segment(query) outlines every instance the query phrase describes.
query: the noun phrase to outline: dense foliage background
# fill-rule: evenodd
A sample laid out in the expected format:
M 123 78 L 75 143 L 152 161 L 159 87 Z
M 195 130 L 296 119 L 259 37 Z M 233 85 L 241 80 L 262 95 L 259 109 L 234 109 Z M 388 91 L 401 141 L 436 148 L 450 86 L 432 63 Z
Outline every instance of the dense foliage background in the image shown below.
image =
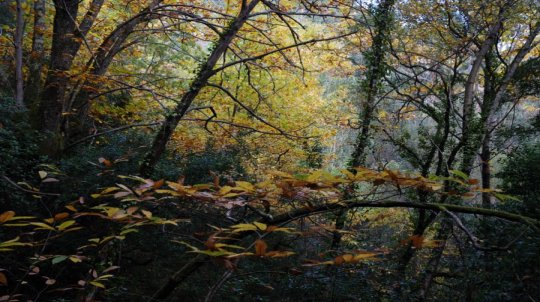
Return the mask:
M 0 2 L 0 301 L 538 301 L 540 297 L 540 42 L 540 4 L 534 0 L 422 0 L 416 1 L 246 0 L 240 1 L 182 0 L 17 0 Z

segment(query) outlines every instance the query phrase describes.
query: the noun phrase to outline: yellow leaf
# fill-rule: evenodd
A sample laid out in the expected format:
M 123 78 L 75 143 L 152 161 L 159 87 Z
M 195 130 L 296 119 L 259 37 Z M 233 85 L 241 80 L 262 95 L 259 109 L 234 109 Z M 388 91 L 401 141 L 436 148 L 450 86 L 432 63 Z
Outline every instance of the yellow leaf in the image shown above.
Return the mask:
M 237 186 L 245 190 L 246 191 L 254 191 L 255 189 L 253 185 L 251 183 L 243 181 L 237 181 L 235 182 Z
M 109 187 L 105 189 L 100 193 L 100 195 L 104 195 L 112 192 L 120 190 L 120 188 L 116 187 Z
M 95 281 L 90 281 L 89 283 L 97 287 L 101 288 L 105 288 L 105 285 L 99 282 Z
M 355 178 L 354 174 L 350 172 L 350 171 L 346 169 L 342 169 L 341 172 L 343 174 L 350 180 L 354 180 Z
M 42 179 L 46 178 L 48 174 L 46 173 L 48 172 L 42 171 L 38 171 L 38 173 L 41 179 Z
M 51 226 L 44 223 L 38 222 L 30 222 L 31 225 L 38 226 L 39 228 L 55 231 L 55 229 Z
M 295 254 L 294 252 L 290 251 L 270 251 L 265 254 L 266 257 L 276 258 L 281 257 L 287 257 Z
M 219 194 L 221 195 L 225 195 L 230 192 L 233 188 L 230 186 L 224 186 L 219 190 Z
M 111 207 L 109 208 L 107 208 L 106 211 L 108 217 L 112 217 L 120 210 L 119 208 Z
M 364 260 L 372 258 L 376 256 L 376 254 L 372 253 L 364 253 L 362 254 L 358 254 L 354 255 L 354 261 L 357 262 L 361 260 Z
M 64 207 L 74 212 L 77 212 L 77 209 L 72 205 L 68 205 Z
M 257 229 L 257 227 L 255 225 L 251 224 L 236 224 L 238 225 L 234 225 L 230 227 L 234 229 L 233 232 L 233 233 L 237 232 L 248 231 L 256 231 Z
M 70 220 L 66 221 L 61 224 L 56 228 L 61 231 L 62 231 L 66 229 L 72 225 L 77 221 L 74 220 Z
M 141 210 L 141 211 L 146 218 L 151 219 L 152 217 L 152 212 L 145 210 Z
M 242 194 L 236 193 L 229 193 L 222 196 L 224 198 L 236 197 Z
M 257 222 L 252 223 L 257 226 L 260 230 L 265 231 L 267 229 L 267 225 L 263 223 Z
M 306 179 L 309 182 L 315 182 L 319 180 L 323 174 L 323 172 L 322 170 L 318 170 L 309 175 Z
M 80 257 L 75 256 L 70 256 L 69 259 L 70 260 L 74 263 L 78 263 L 83 261 L 79 258 Z
M 278 171 L 270 171 L 269 174 L 274 174 L 272 175 L 278 176 L 284 178 L 290 179 L 294 179 L 294 177 L 290 174 L 284 172 Z

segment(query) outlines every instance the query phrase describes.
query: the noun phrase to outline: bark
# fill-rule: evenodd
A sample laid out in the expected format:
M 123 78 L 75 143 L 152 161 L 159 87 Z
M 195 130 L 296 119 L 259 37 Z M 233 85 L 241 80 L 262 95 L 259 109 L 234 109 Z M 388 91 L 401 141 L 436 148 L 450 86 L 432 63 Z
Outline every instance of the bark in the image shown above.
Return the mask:
M 366 155 L 366 149 L 369 142 L 369 134 L 374 112 L 376 97 L 378 93 L 381 80 L 384 78 L 385 68 L 385 59 L 387 48 L 388 38 L 391 28 L 391 16 L 395 0 L 384 0 L 377 9 L 375 16 L 375 33 L 370 53 L 371 58 L 368 58 L 369 68 L 365 82 L 362 86 L 362 91 L 365 96 L 360 117 L 362 123 L 360 132 L 357 138 L 355 149 L 352 155 L 351 167 L 355 167 L 365 165 Z
M 39 96 L 41 91 L 42 81 L 42 72 L 44 61 L 44 34 L 46 29 L 45 10 L 45 0 L 34 0 L 34 20 L 32 42 L 32 47 L 29 60 L 27 77 L 25 91 L 25 101 L 27 105 L 34 114 L 36 113 L 36 107 L 39 102 Z
M 423 285 L 420 291 L 419 297 L 419 301 L 426 301 L 430 290 L 437 272 L 445 249 L 447 244 L 447 241 L 452 231 L 453 226 L 453 222 L 449 220 L 446 220 L 441 223 L 441 227 L 436 236 L 435 239 L 443 242 L 440 247 L 434 249 L 434 254 L 430 260 L 428 264 L 428 268 L 426 271 L 423 282 Z
M 144 9 L 139 13 L 116 27 L 104 40 L 90 60 L 86 63 L 87 72 L 91 75 L 84 81 L 77 83 L 72 90 L 69 98 L 67 107 L 69 111 L 74 111 L 76 114 L 74 119 L 66 121 L 66 126 L 69 127 L 68 137 L 73 140 L 77 139 L 88 134 L 87 131 L 91 122 L 89 115 L 90 106 L 89 101 L 95 96 L 94 92 L 99 90 L 103 83 L 96 80 L 106 73 L 114 58 L 125 46 L 126 41 L 138 25 L 148 21 L 155 17 L 151 14 L 157 6 L 163 1 L 161 0 L 154 0 Z
M 497 80 L 496 71 L 497 67 L 495 53 L 495 49 L 493 49 L 485 56 L 484 77 L 485 80 L 483 100 L 481 108 L 481 124 L 484 125 L 493 104 L 493 100 L 496 93 L 496 84 Z M 482 142 L 482 151 L 480 152 L 482 188 L 489 188 L 490 186 L 491 172 L 489 163 L 491 155 L 491 150 L 490 146 L 491 136 Z M 486 192 L 482 192 L 482 206 L 489 208 L 491 203 L 491 195 Z
M 50 65 L 43 91 L 39 108 L 40 128 L 50 134 L 49 144 L 44 146 L 46 153 L 55 154 L 63 149 L 66 137 L 70 136 L 68 115 L 63 116 L 63 112 L 71 112 L 73 99 L 83 99 L 87 102 L 89 94 L 85 92 L 79 97 L 80 88 L 90 84 L 88 80 L 81 83 L 70 83 L 69 74 L 74 59 L 80 50 L 100 11 L 105 0 L 93 0 L 88 10 L 82 18 L 78 26 L 75 21 L 77 14 L 79 1 L 67 0 L 54 0 L 56 12 L 55 12 Z M 152 10 L 163 0 L 155 0 L 140 13 L 120 25 L 107 36 L 102 44 L 93 55 L 86 68 L 94 75 L 102 75 L 106 72 L 114 57 L 124 46 L 125 41 L 138 24 L 150 19 Z M 85 119 L 89 111 L 77 112 L 75 119 Z M 83 122 L 76 122 L 77 125 Z
M 492 154 L 491 149 L 491 145 L 492 133 L 497 125 L 496 114 L 500 107 L 503 97 L 507 91 L 508 87 L 520 64 L 533 47 L 533 43 L 540 30 L 540 22 L 537 22 L 532 30 L 523 46 L 519 50 L 517 54 L 508 67 L 500 83 L 495 88 L 495 76 L 491 76 L 487 79 L 485 96 L 483 102 L 483 121 L 481 124 L 481 161 L 482 189 L 491 189 L 491 173 L 490 162 Z M 482 204 L 486 207 L 491 207 L 491 196 L 487 193 L 482 193 Z M 489 65 L 488 59 L 485 65 Z
M 384 0 L 378 7 L 374 17 L 375 25 L 375 35 L 374 35 L 371 49 L 368 55 L 369 68 L 364 83 L 361 84 L 361 92 L 365 95 L 365 99 L 362 103 L 362 110 L 360 114 L 361 128 L 356 140 L 356 145 L 353 152 L 350 167 L 352 168 L 361 166 L 365 166 L 366 156 L 366 150 L 368 146 L 370 137 L 370 130 L 372 122 L 376 99 L 379 89 L 380 82 L 384 78 L 385 68 L 385 59 L 389 34 L 391 29 L 391 23 L 390 21 L 395 0 Z M 341 210 L 336 214 L 335 227 L 331 247 L 335 249 L 339 247 L 342 236 L 340 231 L 344 227 L 348 211 Z M 346 192 L 353 192 L 354 188 L 350 187 Z
M 458 152 L 460 148 L 463 148 L 463 156 L 461 169 L 465 174 L 469 175 L 472 169 L 475 159 L 476 150 L 475 143 L 471 138 L 472 130 L 470 126 L 474 111 L 474 87 L 477 81 L 481 67 L 485 57 L 488 52 L 496 42 L 497 37 L 505 18 L 505 6 L 503 6 L 500 11 L 498 21 L 491 26 L 484 41 L 475 55 L 475 59 L 466 81 L 463 104 L 462 135 L 460 143 L 456 149 Z
M 56 10 L 53 23 L 53 34 L 52 45 L 49 68 L 45 83 L 40 105 L 40 127 L 42 131 L 47 132 L 50 136 L 42 147 L 45 154 L 55 154 L 62 148 L 63 142 L 63 136 L 61 129 L 62 114 L 64 109 L 64 100 L 69 79 L 68 72 L 72 64 L 73 58 L 69 57 L 65 47 L 71 44 L 72 35 L 76 28 L 74 16 L 77 16 L 79 3 L 79 0 L 54 0 L 55 10 Z
M 15 56 L 16 78 L 16 93 L 15 98 L 17 106 L 21 108 L 25 107 L 24 101 L 23 78 L 23 43 L 24 25 L 24 20 L 22 4 L 22 0 L 16 0 L 16 28 L 14 40 L 15 48 Z
M 155 138 L 149 151 L 146 155 L 140 169 L 140 174 L 147 177 L 152 173 L 155 165 L 165 150 L 166 146 L 178 124 L 202 89 L 206 85 L 208 80 L 214 73 L 213 69 L 218 61 L 225 52 L 235 36 L 247 20 L 250 13 L 261 0 L 252 0 L 249 4 L 245 3 L 242 7 L 240 12 L 228 28 L 221 36 L 206 61 L 202 66 L 195 79 L 192 83 L 189 89 L 183 96 L 178 104 L 172 113 L 166 117 Z

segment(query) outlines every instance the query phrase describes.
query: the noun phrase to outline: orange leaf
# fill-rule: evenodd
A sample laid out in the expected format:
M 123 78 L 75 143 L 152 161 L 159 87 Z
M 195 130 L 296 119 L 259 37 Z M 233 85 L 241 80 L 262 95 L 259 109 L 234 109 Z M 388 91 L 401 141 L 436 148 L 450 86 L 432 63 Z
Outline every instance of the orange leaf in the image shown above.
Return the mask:
M 353 261 L 354 260 L 354 256 L 350 254 L 346 254 L 342 256 L 343 259 L 345 263 L 349 263 Z
M 126 213 L 129 215 L 131 215 L 137 211 L 138 209 L 138 207 L 134 206 L 132 206 L 126 209 Z
M 205 245 L 209 250 L 216 250 L 216 241 L 214 237 L 212 236 L 210 237 L 206 240 Z
M 102 157 L 101 157 L 98 159 L 99 163 L 100 163 L 106 166 L 106 167 L 110 167 L 112 166 L 112 162 Z
M 54 215 L 54 220 L 58 221 L 61 220 L 65 219 L 65 218 L 69 217 L 69 213 L 63 212 L 61 213 L 57 213 L 59 214 Z
M 0 223 L 3 223 L 7 221 L 16 215 L 14 211 L 7 211 L 1 214 L 0 215 Z
M 373 182 L 374 185 L 376 186 L 381 185 L 385 183 L 385 180 L 381 178 L 377 178 L 379 179 L 375 179 Z
M 259 239 L 255 241 L 255 252 L 257 256 L 263 256 L 266 254 L 267 244 L 262 240 Z
M 7 278 L 1 271 L 0 274 L 0 285 L 5 285 L 5 287 L 8 283 Z
M 468 184 L 472 185 L 476 185 L 480 182 L 479 181 L 478 179 L 469 179 L 468 182 Z
M 424 237 L 419 235 L 414 235 L 409 238 L 412 243 L 413 246 L 417 248 L 421 248 L 424 240 Z
M 162 179 L 160 180 L 155 182 L 152 187 L 155 189 L 157 189 L 163 186 L 164 182 L 164 179 Z
M 271 232 L 277 229 L 279 227 L 277 226 L 269 226 L 266 228 L 266 232 Z
M 210 170 L 210 174 L 213 178 L 213 183 L 215 187 L 219 188 L 220 186 L 220 182 L 219 177 L 215 172 L 211 171 Z

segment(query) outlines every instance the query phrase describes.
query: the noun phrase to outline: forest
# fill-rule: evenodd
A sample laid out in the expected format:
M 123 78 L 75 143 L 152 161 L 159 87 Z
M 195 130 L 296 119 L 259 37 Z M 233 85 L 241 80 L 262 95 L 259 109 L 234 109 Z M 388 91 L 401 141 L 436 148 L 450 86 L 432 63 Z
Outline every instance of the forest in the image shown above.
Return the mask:
M 534 0 L 30 0 L 0 0 L 0 301 L 155 301 L 382 301 L 540 301 L 540 1 Z

